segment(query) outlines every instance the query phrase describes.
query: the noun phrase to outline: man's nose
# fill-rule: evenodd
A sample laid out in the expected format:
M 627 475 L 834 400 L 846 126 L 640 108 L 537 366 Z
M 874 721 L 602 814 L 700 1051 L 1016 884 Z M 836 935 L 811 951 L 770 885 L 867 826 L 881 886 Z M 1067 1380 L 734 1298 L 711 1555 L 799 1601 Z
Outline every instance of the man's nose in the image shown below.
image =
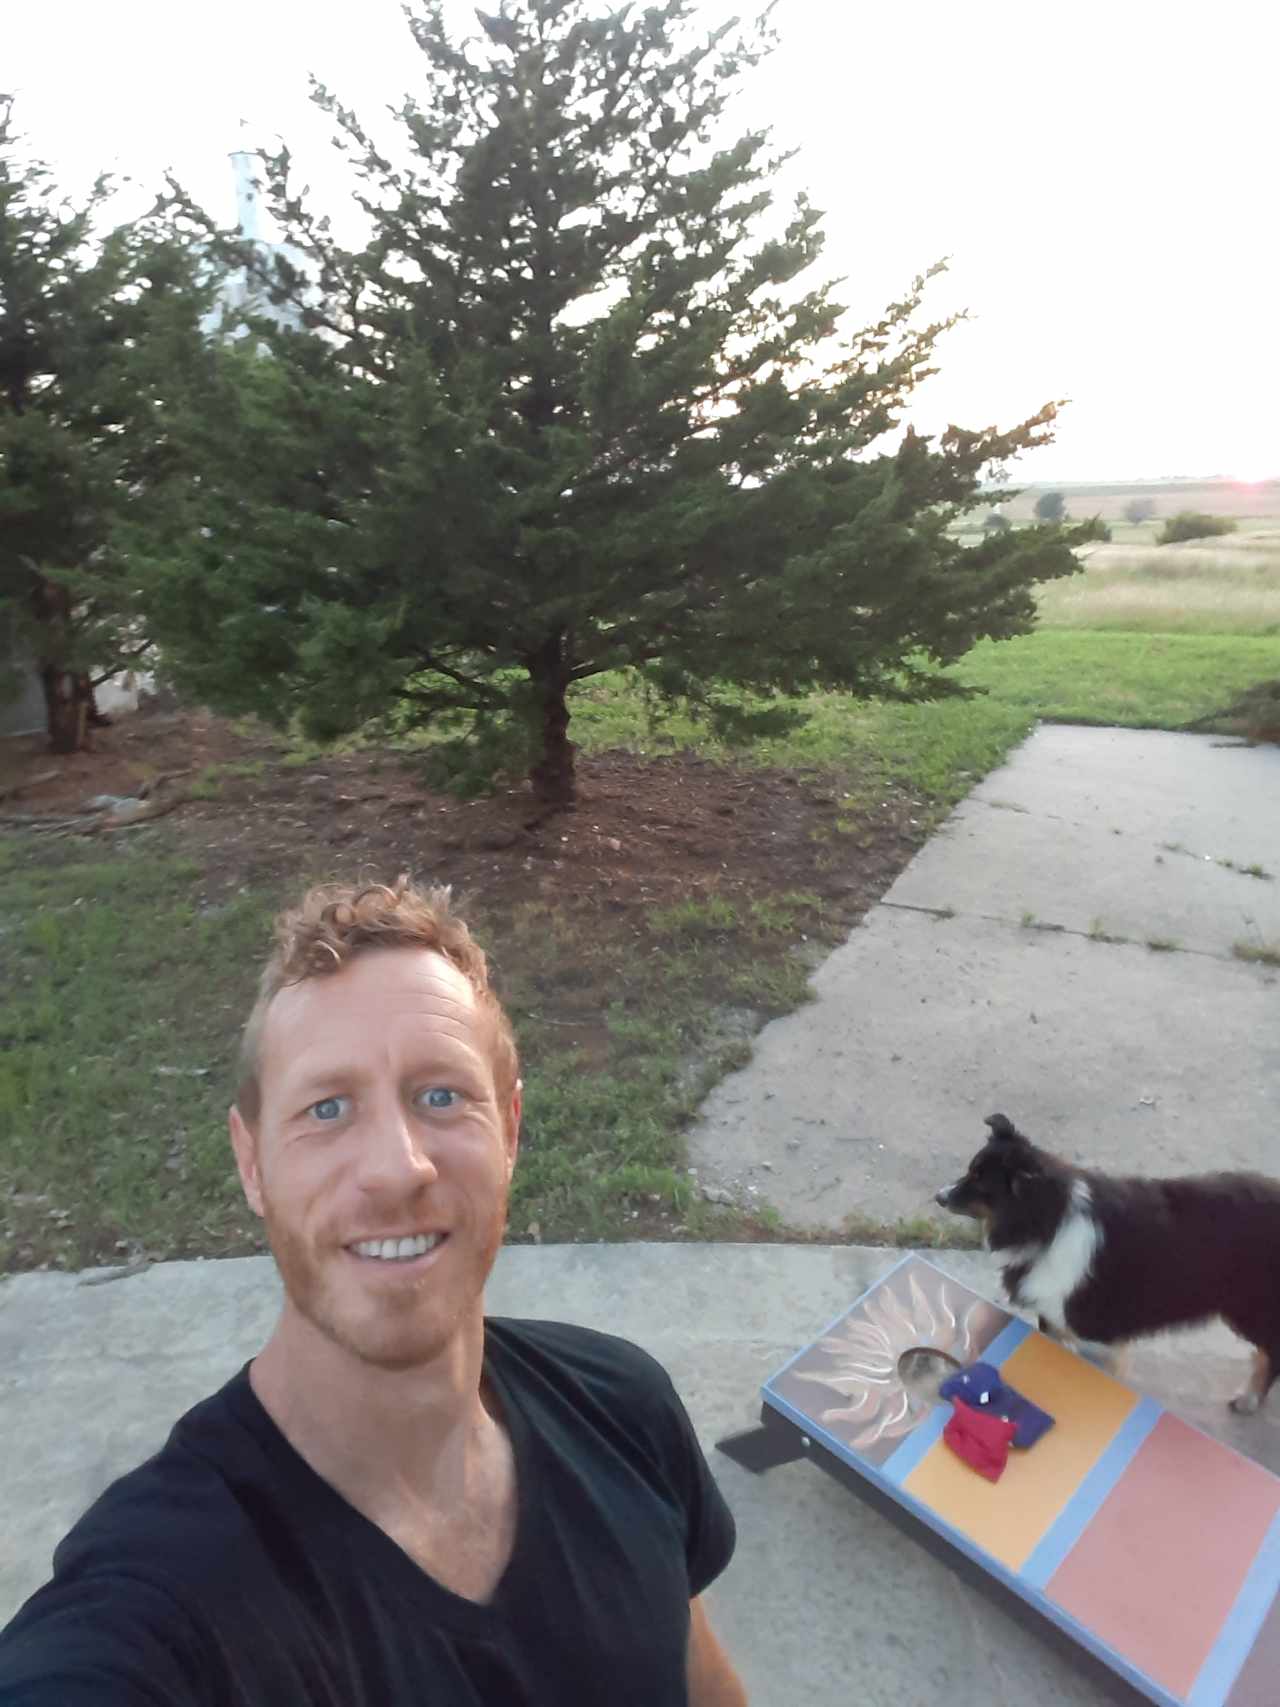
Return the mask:
M 399 1099 L 390 1097 L 369 1111 L 368 1125 L 360 1149 L 360 1183 L 366 1190 L 432 1182 L 439 1176 L 431 1153 L 424 1124 L 416 1121 Z

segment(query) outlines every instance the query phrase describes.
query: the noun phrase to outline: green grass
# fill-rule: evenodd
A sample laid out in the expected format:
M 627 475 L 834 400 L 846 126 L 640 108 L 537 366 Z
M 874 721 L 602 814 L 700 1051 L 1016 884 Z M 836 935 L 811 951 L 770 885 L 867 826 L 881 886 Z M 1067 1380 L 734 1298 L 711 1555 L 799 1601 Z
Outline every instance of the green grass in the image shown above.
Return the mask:
M 1083 574 L 1045 585 L 1037 595 L 1041 621 L 1047 625 L 1077 629 L 1280 636 L 1280 530 L 1244 532 L 1230 538 L 1169 547 L 1114 542 L 1082 549 Z
M 986 773 L 1027 730 L 1035 714 L 995 697 L 912 706 L 852 701 L 836 693 L 814 693 L 800 701 L 808 720 L 788 735 L 759 741 L 746 754 L 712 738 L 704 725 L 680 710 L 656 725 L 650 721 L 644 699 L 621 674 L 599 678 L 577 690 L 573 702 L 573 737 L 589 751 L 621 746 L 644 752 L 672 752 L 691 748 L 718 757 L 793 768 L 831 768 L 855 779 L 842 803 L 851 817 L 882 783 L 895 782 L 950 803 L 964 794 L 975 778 Z M 744 695 L 746 704 L 763 704 Z
M 237 1038 L 284 886 L 207 908 L 200 866 L 163 855 L 164 833 L 157 828 L 87 857 L 79 843 L 38 844 L 0 837 L 0 1182 L 0 1271 L 44 1262 L 75 1268 L 142 1250 L 155 1257 L 237 1253 L 260 1248 L 260 1226 L 243 1204 L 224 1127 Z M 714 1083 L 751 1059 L 752 1039 L 726 1026 L 726 1008 L 770 1017 L 804 1000 L 806 967 L 790 953 L 792 938 L 821 929 L 819 897 L 795 891 L 739 908 L 717 897 L 652 912 L 638 953 L 631 925 L 615 937 L 547 902 L 476 911 L 473 922 L 502 970 L 501 989 L 521 1037 L 525 1071 L 525 1139 L 511 1204 L 514 1237 L 613 1239 L 654 1225 L 722 1238 L 761 1232 L 759 1219 L 738 1212 L 712 1213 L 691 1191 L 681 1133 Z
M 1108 931 L 1103 921 L 1096 917 L 1091 923 L 1088 933 L 1089 940 L 1114 945 L 1126 943 L 1128 939 L 1120 935 Z
M 704 901 L 689 900 L 664 908 L 651 909 L 648 918 L 649 928 L 661 937 L 684 938 L 700 938 L 730 931 L 739 924 L 739 913 L 733 902 L 724 897 L 713 896 Z
M 1047 630 L 996 645 L 982 645 L 956 669 L 962 680 L 987 689 L 992 701 L 1024 715 L 1060 721 L 1176 729 L 1211 716 L 1260 680 L 1280 674 L 1280 640 L 1254 636 L 1095 632 Z
M 138 836 L 90 859 L 77 847 L 41 848 L 35 861 L 12 838 L 0 844 L 5 934 L 0 940 L 0 1231 L 0 1267 L 22 1265 L 24 1245 L 46 1257 L 74 1264 L 136 1240 L 181 1255 L 225 1241 L 243 1248 L 250 1226 L 228 1163 L 225 1117 L 236 1023 L 247 1010 L 270 908 L 265 898 L 241 898 L 206 915 L 198 907 L 200 869 L 191 862 L 164 858 Z
M 1232 951 L 1234 956 L 1242 961 L 1280 968 L 1280 942 L 1253 942 L 1246 940 L 1237 940 L 1233 945 Z
M 939 1221 L 927 1216 L 904 1217 L 892 1222 L 882 1222 L 863 1214 L 855 1214 L 846 1218 L 842 1230 L 849 1243 L 895 1246 L 908 1249 L 920 1248 L 979 1249 L 982 1244 L 981 1232 L 976 1223 L 959 1220 Z
M 197 800 L 212 800 L 222 797 L 222 777 L 225 769 L 217 765 L 211 765 L 203 768 L 188 786 L 186 791 L 189 798 Z
M 929 796 L 934 813 L 955 803 L 1025 735 L 1038 719 L 1176 729 L 1209 717 L 1261 680 L 1280 674 L 1280 640 L 1260 635 L 1102 632 L 1047 628 L 1010 641 L 981 643 L 952 672 L 958 681 L 982 691 L 970 699 L 911 705 L 854 701 L 834 693 L 814 693 L 801 701 L 808 721 L 786 736 L 760 741 L 745 756 L 710 738 L 705 727 L 681 711 L 656 727 L 648 719 L 643 699 L 621 675 L 602 677 L 578 690 L 573 702 L 573 736 L 588 750 L 621 746 L 652 753 L 687 749 L 778 766 L 846 769 L 858 779 L 846 799 L 851 812 L 874 795 L 878 783 L 896 783 Z

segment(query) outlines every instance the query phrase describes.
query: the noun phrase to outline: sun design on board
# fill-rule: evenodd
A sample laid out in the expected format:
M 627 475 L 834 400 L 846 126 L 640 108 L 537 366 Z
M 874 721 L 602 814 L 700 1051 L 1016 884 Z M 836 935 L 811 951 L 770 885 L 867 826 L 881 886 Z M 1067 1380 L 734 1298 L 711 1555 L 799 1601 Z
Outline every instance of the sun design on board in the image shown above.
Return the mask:
M 903 1353 L 920 1347 L 943 1353 L 961 1366 L 971 1363 L 1006 1318 L 994 1305 L 968 1294 L 962 1303 L 941 1281 L 930 1297 L 914 1272 L 908 1278 L 906 1298 L 887 1286 L 850 1312 L 830 1335 L 816 1342 L 812 1350 L 825 1352 L 834 1364 L 820 1371 L 793 1371 L 793 1379 L 819 1384 L 841 1396 L 845 1402 L 810 1414 L 853 1450 L 864 1452 L 909 1433 L 931 1408 L 931 1401 L 910 1392 L 900 1376 L 899 1363 Z

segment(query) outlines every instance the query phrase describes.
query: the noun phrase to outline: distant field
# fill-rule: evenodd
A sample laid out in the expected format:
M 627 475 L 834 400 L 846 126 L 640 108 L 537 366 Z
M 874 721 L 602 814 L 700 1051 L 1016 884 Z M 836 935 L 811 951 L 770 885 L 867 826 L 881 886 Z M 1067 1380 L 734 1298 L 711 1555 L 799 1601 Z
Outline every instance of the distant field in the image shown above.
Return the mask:
M 1068 514 L 1077 520 L 1096 515 L 1108 523 L 1122 522 L 1126 506 L 1136 498 L 1149 499 L 1156 507 L 1156 523 L 1185 509 L 1236 518 L 1242 525 L 1270 522 L 1280 526 L 1280 479 L 1251 483 L 1216 480 L 1080 485 L 1045 482 L 1021 488 L 1018 496 L 1005 501 L 994 491 L 991 496 L 1013 524 L 1033 520 L 1036 500 L 1047 490 L 1061 491 L 1066 499 Z
M 1159 547 L 1128 539 L 1083 548 L 1079 553 L 1084 567 L 1082 575 L 1042 585 L 1038 595 L 1041 625 L 1050 628 L 1268 635 L 1280 636 L 1280 524 L 1257 524 L 1247 530 L 1211 540 Z

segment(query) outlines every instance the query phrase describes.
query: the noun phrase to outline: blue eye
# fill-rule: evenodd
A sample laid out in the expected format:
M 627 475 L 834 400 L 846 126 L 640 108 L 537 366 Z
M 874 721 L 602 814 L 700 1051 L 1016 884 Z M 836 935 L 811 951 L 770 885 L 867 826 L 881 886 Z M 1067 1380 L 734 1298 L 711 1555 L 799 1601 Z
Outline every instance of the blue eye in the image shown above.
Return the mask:
M 458 1093 L 445 1087 L 431 1087 L 419 1094 L 419 1101 L 434 1110 L 447 1110 L 455 1106 L 458 1099 Z
M 331 1122 L 339 1118 L 347 1099 L 342 1097 L 330 1097 L 321 1100 L 312 1106 L 309 1112 L 318 1120 L 322 1122 Z

